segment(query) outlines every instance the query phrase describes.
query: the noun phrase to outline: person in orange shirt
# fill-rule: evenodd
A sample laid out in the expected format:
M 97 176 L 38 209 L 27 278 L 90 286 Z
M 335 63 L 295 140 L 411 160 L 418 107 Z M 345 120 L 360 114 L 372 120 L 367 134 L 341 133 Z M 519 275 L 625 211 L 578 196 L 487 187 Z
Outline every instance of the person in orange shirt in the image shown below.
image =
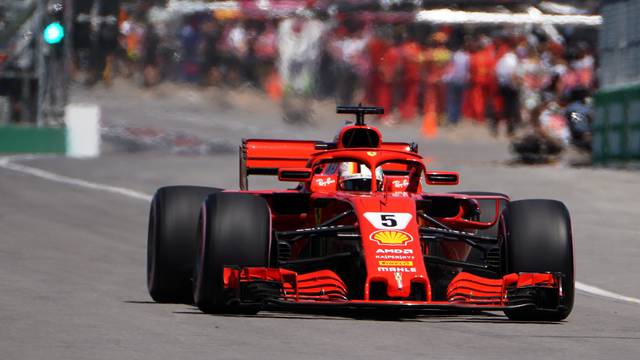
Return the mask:
M 444 112 L 445 106 L 446 88 L 444 80 L 449 68 L 451 57 L 451 52 L 445 45 L 447 38 L 446 33 L 438 32 L 431 36 L 431 47 L 423 52 L 424 56 L 424 63 L 426 74 L 426 78 L 424 100 L 424 109 L 425 121 L 433 122 L 435 116 L 435 122 Z

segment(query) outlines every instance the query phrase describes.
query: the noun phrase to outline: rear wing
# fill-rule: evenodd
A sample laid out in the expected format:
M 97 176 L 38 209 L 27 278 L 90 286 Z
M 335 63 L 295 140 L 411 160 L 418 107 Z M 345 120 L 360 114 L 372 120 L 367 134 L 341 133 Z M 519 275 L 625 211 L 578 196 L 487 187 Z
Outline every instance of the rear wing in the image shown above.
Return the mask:
M 239 172 L 239 185 L 241 190 L 248 190 L 248 175 L 266 175 L 277 176 L 280 168 L 295 168 L 306 167 L 308 162 L 313 154 L 326 150 L 336 149 L 336 144 L 321 141 L 297 140 L 255 139 L 244 139 L 240 148 L 239 155 L 240 161 Z M 380 146 L 381 149 L 417 152 L 417 145 L 413 143 L 389 142 L 383 142 Z

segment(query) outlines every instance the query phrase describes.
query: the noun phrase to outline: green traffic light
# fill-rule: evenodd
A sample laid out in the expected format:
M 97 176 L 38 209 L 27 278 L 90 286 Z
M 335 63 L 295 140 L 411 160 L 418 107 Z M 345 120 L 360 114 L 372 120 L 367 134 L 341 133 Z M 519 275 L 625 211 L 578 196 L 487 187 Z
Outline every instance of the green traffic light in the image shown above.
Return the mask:
M 48 44 L 52 44 L 51 45 L 59 43 L 63 39 L 65 35 L 64 28 L 59 22 L 54 22 L 47 25 L 43 32 L 44 41 Z

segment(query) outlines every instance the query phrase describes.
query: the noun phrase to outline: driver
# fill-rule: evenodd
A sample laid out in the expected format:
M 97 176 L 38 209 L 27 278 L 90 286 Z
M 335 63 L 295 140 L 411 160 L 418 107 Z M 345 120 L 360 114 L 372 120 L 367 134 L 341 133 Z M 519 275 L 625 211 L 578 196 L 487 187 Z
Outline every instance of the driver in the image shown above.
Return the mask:
M 344 162 L 340 164 L 339 173 L 339 186 L 342 191 L 371 191 L 371 185 L 372 175 L 370 170 L 366 165 L 353 162 Z M 378 191 L 382 190 L 384 176 L 381 166 L 376 169 L 376 187 Z

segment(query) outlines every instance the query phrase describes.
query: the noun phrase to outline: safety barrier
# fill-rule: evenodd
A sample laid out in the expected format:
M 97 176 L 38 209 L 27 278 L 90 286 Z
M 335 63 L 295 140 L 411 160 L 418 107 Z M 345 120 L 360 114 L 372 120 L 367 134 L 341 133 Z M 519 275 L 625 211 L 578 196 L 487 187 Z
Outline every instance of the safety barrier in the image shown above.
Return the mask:
M 604 164 L 614 162 L 640 160 L 640 84 L 636 85 L 602 90 L 594 98 L 596 111 L 593 127 L 593 159 L 594 163 Z
M 21 126 L 14 125 L 0 127 L 0 153 L 43 153 L 66 154 L 66 131 L 63 127 L 57 128 L 40 128 L 29 126 Z
M 99 156 L 101 144 L 100 109 L 97 105 L 87 104 L 71 104 L 66 107 L 65 114 L 65 126 L 53 127 L 38 127 L 31 125 L 12 125 L 0 126 L 0 153 L 38 153 L 61 154 L 71 157 L 83 158 Z

